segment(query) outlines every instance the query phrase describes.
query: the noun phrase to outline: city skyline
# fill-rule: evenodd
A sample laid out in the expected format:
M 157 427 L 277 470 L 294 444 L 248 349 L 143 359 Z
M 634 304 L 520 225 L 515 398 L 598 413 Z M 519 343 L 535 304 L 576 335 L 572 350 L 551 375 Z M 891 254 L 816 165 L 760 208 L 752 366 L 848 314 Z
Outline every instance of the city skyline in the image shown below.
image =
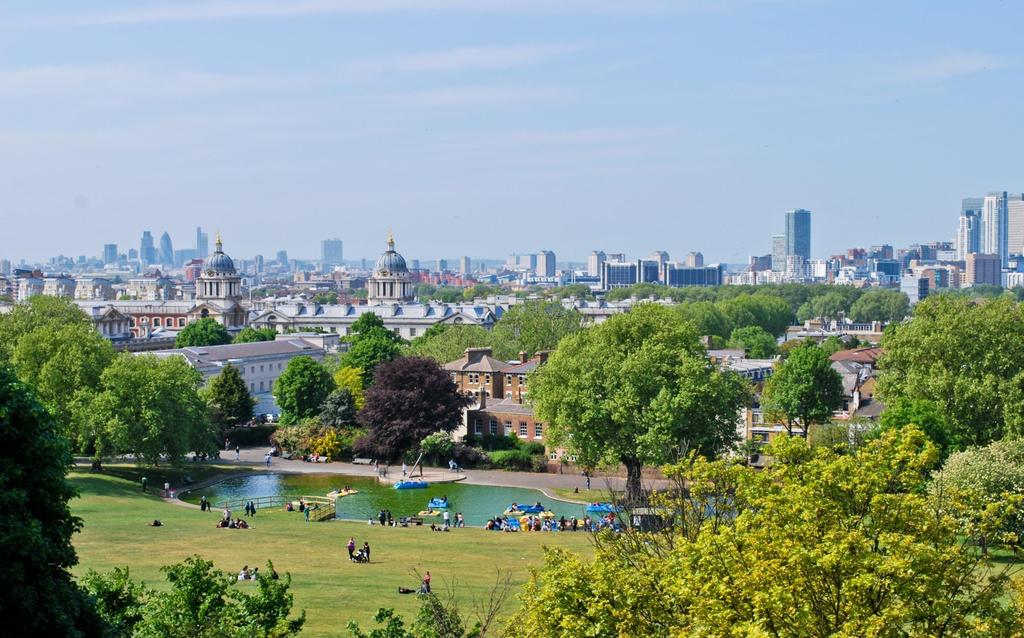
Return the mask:
M 1015 80 L 1024 46 L 1016 34 L 1024 6 L 992 2 L 936 7 L 935 3 L 704 2 L 393 2 L 360 6 L 350 2 L 282 3 L 269 12 L 262 1 L 133 4 L 124 0 L 6 4 L 0 26 L 6 54 L 0 69 L 0 195 L 9 232 L 0 237 L 0 254 L 16 260 L 57 253 L 72 254 L 114 240 L 110 228 L 160 226 L 181 242 L 193 225 L 228 231 L 237 253 L 270 255 L 280 248 L 315 257 L 322 236 L 343 235 L 351 254 L 372 252 L 385 228 L 394 227 L 410 255 L 501 255 L 518 246 L 585 258 L 594 247 L 637 255 L 649 252 L 653 227 L 671 252 L 702 251 L 710 260 L 735 263 L 770 252 L 779 212 L 802 206 L 815 212 L 813 244 L 819 256 L 882 240 L 895 244 L 951 239 L 955 228 L 933 226 L 932 219 L 955 213 L 962 194 L 1013 186 L 1020 173 L 1015 153 L 1024 133 L 1012 125 L 1023 90 Z M 479 232 L 500 221 L 502 233 Z M 965 41 L 964 32 L 987 36 Z M 45 219 L 47 232 L 32 232 Z

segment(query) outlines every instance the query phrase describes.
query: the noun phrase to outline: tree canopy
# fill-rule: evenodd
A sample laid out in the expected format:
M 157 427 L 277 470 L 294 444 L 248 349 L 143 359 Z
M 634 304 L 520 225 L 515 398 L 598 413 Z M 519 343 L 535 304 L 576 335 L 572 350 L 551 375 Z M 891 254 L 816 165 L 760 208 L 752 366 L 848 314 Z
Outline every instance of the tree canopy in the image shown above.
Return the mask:
M 254 400 L 249 393 L 248 388 L 238 369 L 229 364 L 222 369 L 221 373 L 214 377 L 203 391 L 203 395 L 207 403 L 212 421 L 222 429 L 249 422 L 253 417 Z
M 731 348 L 742 348 L 748 358 L 768 359 L 778 354 L 778 348 L 774 337 L 758 326 L 749 326 L 741 328 L 737 328 L 733 330 L 727 346 Z
M 627 313 L 611 317 L 608 321 L 568 337 L 530 379 L 530 395 L 538 419 L 548 423 L 547 436 L 550 443 L 572 449 L 581 464 L 592 467 L 606 462 L 625 465 L 627 472 L 627 497 L 634 502 L 641 498 L 640 472 L 644 465 L 671 462 L 693 450 L 712 456 L 734 444 L 738 411 L 749 399 L 749 385 L 739 375 L 718 369 L 707 360 L 694 328 L 671 309 L 653 304 L 642 304 Z
M 842 407 L 843 393 L 841 376 L 831 366 L 829 354 L 809 341 L 805 341 L 802 345 L 791 350 L 785 360 L 780 364 L 766 383 L 762 397 L 762 403 L 769 417 L 781 419 L 791 436 L 796 425 L 800 427 L 806 435 L 811 425 L 828 421 L 834 411 Z
M 339 388 L 328 395 L 320 407 L 319 420 L 321 424 L 337 428 L 348 427 L 354 425 L 357 411 L 356 403 L 351 391 L 346 388 Z
M 404 357 L 380 365 L 375 373 L 374 383 L 366 392 L 366 403 L 357 418 L 359 424 L 368 431 L 367 437 L 356 444 L 358 448 L 380 459 L 393 460 L 399 458 L 406 451 L 417 448 L 425 436 L 439 431 L 452 432 L 462 422 L 462 408 L 468 404 L 468 399 L 460 394 L 448 374 L 432 359 L 417 357 Z
M 164 455 L 174 461 L 191 452 L 214 452 L 218 447 L 218 430 L 210 420 L 206 404 L 199 395 L 203 375 L 189 366 L 184 357 L 174 356 L 159 358 L 153 355 L 134 355 L 126 353 L 118 356 L 102 374 L 99 391 L 79 418 L 87 430 L 83 435 L 93 439 L 98 455 L 136 454 L 148 463 L 158 463 Z
M 234 338 L 233 343 L 246 343 L 268 341 L 274 341 L 278 333 L 274 328 L 267 327 L 263 328 L 255 328 L 250 326 L 242 329 Z
M 210 317 L 205 317 L 188 325 L 178 333 L 174 343 L 177 348 L 222 345 L 231 343 L 231 338 L 225 326 Z
M 878 383 L 878 394 L 888 405 L 921 399 L 932 402 L 946 423 L 951 449 L 963 449 L 972 445 L 984 445 L 1007 434 L 1024 432 L 1024 314 L 1020 305 L 1014 299 L 1003 297 L 979 302 L 951 295 L 936 295 L 916 305 L 911 320 L 885 333 L 882 343 L 885 353 L 879 363 L 882 371 Z
M 864 292 L 849 308 L 849 317 L 856 322 L 896 322 L 901 321 L 910 314 L 909 298 L 902 291 L 878 289 Z
M 365 388 L 362 370 L 358 368 L 344 367 L 339 367 L 333 374 L 333 378 L 338 389 L 345 389 L 350 392 L 357 410 L 361 409 L 365 402 Z
M 67 444 L 50 415 L 27 386 L 18 381 L 10 369 L 0 364 L 0 544 L 4 549 L 4 557 L 0 564 L 0 578 L 4 591 L 0 599 L 0 612 L 8 632 L 39 636 L 101 636 L 99 621 L 88 599 L 75 584 L 68 570 L 78 562 L 70 537 L 81 528 L 81 520 L 71 515 L 67 502 L 76 495 L 64 479 L 71 459 Z
M 347 338 L 348 350 L 338 358 L 341 367 L 358 368 L 362 372 L 364 387 L 372 383 L 374 370 L 377 365 L 400 356 L 402 340 L 398 335 L 385 327 L 382 319 L 374 313 L 367 312 L 361 315 L 351 326 L 352 334 Z
M 515 358 L 523 351 L 530 357 L 540 351 L 555 349 L 564 337 L 582 330 L 580 313 L 572 308 L 566 308 L 557 302 L 530 301 L 510 307 L 493 327 L 493 343 L 496 357 L 507 360 Z
M 9 313 L 0 313 L 0 359 L 9 359 L 13 356 L 16 345 L 22 337 L 39 329 L 44 329 L 44 332 L 55 333 L 65 326 L 74 324 L 92 327 L 89 317 L 70 300 L 58 297 L 38 295 L 30 298 L 25 302 L 14 305 Z
M 494 338 L 490 331 L 480 326 L 463 324 L 437 324 L 429 329 L 421 336 L 413 340 L 406 348 L 407 353 L 413 356 L 428 357 L 443 365 L 462 356 L 466 348 L 483 347 L 493 347 Z
M 972 543 L 978 529 L 997 524 L 1016 510 L 980 510 L 948 493 L 928 494 L 925 487 L 938 454 L 920 430 L 892 431 L 850 454 L 823 448 L 810 450 L 802 439 L 781 438 L 769 451 L 778 462 L 761 471 L 728 461 L 698 461 L 666 468 L 677 486 L 654 501 L 675 524 L 660 532 L 629 530 L 620 535 L 598 536 L 595 557 L 583 558 L 562 550 L 548 550 L 545 566 L 537 570 L 521 596 L 522 608 L 508 624 L 519 635 L 589 636 L 593 638 L 635 638 L 651 636 L 727 636 L 797 638 L 812 636 L 904 636 L 937 638 L 1013 636 L 1024 630 L 1024 611 L 1010 579 L 1012 568 L 988 558 Z
M 281 423 L 297 423 L 303 419 L 314 416 L 319 412 L 324 401 L 335 388 L 334 380 L 324 367 L 309 356 L 299 356 L 291 359 L 286 369 L 274 383 L 273 395 L 282 412 Z

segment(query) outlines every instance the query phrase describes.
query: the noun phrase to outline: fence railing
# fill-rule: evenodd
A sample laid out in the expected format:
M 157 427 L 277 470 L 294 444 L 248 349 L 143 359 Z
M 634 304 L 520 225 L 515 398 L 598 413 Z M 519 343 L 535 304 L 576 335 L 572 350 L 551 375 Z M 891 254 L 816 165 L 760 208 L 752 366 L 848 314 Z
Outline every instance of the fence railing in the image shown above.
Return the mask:
M 244 509 L 247 503 L 252 502 L 258 510 L 263 509 L 275 509 L 282 508 L 289 502 L 298 500 L 291 497 L 279 496 L 266 496 L 218 502 L 215 507 L 220 510 L 227 508 L 232 511 Z M 314 504 L 318 507 L 311 509 L 309 520 L 316 522 L 333 518 L 336 513 L 336 499 L 332 497 L 303 495 L 299 497 L 307 506 Z

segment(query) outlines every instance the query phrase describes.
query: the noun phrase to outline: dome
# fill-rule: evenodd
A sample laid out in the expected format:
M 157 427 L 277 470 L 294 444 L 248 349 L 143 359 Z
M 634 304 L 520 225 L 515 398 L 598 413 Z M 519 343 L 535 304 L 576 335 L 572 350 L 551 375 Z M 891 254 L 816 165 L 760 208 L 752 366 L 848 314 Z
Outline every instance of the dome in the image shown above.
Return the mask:
M 205 271 L 210 274 L 235 274 L 236 270 L 231 258 L 222 251 L 222 243 L 218 234 L 215 246 L 215 250 L 206 260 L 204 266 Z
M 394 250 L 394 239 L 389 232 L 388 241 L 388 250 L 381 254 L 376 263 L 374 271 L 376 275 L 403 275 L 408 273 L 408 269 L 406 263 L 405 258 Z

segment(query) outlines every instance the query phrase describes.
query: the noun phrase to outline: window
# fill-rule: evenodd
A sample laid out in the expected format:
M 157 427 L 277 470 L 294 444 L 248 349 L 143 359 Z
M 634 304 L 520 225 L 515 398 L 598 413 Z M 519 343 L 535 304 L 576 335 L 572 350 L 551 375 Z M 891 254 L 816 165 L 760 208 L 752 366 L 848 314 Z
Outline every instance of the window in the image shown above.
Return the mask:
M 186 322 L 185 318 L 179 318 L 178 321 L 178 326 L 180 327 L 184 327 Z
M 489 430 L 491 435 L 497 435 L 498 431 L 498 423 L 496 419 L 491 418 L 489 424 Z
M 415 337 L 416 335 L 416 328 L 410 328 L 409 331 L 409 336 L 411 337 Z
M 519 438 L 527 438 L 528 434 L 527 422 L 523 421 L 519 421 Z
M 255 373 L 255 366 L 251 366 L 250 369 L 250 373 L 253 374 Z
M 250 383 L 249 385 L 250 389 L 250 393 L 254 393 L 255 391 L 255 383 Z
M 260 371 L 261 373 L 265 371 L 264 370 L 265 367 L 262 363 L 260 366 Z
M 469 379 L 469 383 L 474 384 L 480 383 L 479 382 L 479 374 L 474 372 L 472 372 L 468 374 Z
M 264 381 L 260 381 L 260 392 L 264 392 L 265 390 L 264 383 L 265 383 Z
M 129 320 L 129 325 L 133 327 L 135 327 L 136 323 L 136 319 L 134 317 L 130 317 Z
M 483 431 L 482 425 L 482 421 L 480 417 L 474 417 L 474 433 L 478 435 L 482 435 Z
M 157 327 L 161 326 L 161 318 L 159 317 L 154 317 L 153 322 L 153 327 Z
M 540 423 L 536 423 L 534 429 L 534 438 L 538 439 L 542 438 L 543 434 L 543 425 Z
M 512 421 L 504 421 L 504 432 L 505 436 L 511 435 L 513 431 Z
M 491 381 L 491 375 L 490 373 L 486 373 L 485 376 L 485 383 L 488 383 L 488 385 Z
M 505 378 L 505 381 L 506 385 L 511 386 L 513 377 L 511 374 L 507 374 Z
M 518 382 L 520 386 L 525 386 L 525 375 L 519 373 L 518 378 Z

